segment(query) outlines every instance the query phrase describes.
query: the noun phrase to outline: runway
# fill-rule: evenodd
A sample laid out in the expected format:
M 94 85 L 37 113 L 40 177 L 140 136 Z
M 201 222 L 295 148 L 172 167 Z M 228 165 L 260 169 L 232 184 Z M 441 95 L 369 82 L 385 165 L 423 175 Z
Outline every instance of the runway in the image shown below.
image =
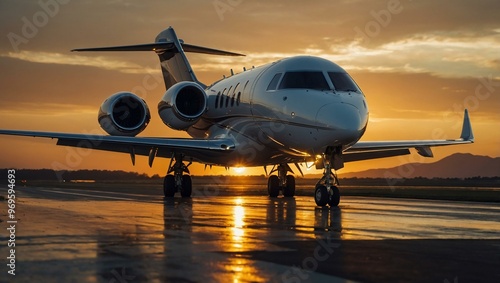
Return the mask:
M 343 197 L 339 209 L 316 208 L 312 195 L 292 198 L 271 198 L 252 194 L 252 185 L 236 188 L 250 193 L 237 196 L 225 192 L 229 190 L 206 186 L 189 199 L 176 198 L 164 201 L 160 189 L 137 185 L 126 185 L 107 187 L 90 184 L 83 188 L 53 187 L 17 187 L 16 276 L 10 276 L 4 263 L 0 282 L 458 282 L 500 282 L 500 203 L 486 203 L 356 197 Z M 0 248 L 0 255 L 7 264 L 8 248 L 4 243 Z M 6 210 L 2 208 L 2 225 L 6 226 Z M 6 243 L 6 234 L 2 233 L 2 242 Z M 0 204 L 7 207 L 6 200 Z

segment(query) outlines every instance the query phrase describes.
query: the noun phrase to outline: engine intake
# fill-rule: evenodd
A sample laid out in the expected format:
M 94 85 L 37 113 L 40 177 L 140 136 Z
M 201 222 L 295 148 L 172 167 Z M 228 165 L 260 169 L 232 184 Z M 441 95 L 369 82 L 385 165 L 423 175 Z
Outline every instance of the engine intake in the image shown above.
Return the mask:
M 144 100 L 132 93 L 128 92 L 118 92 L 104 101 L 99 110 L 98 119 L 101 128 L 111 135 L 122 136 L 135 136 L 144 130 L 147 126 L 151 118 L 149 108 Z
M 207 107 L 207 98 L 205 92 L 202 87 L 195 83 L 184 81 L 176 84 L 169 88 L 158 105 L 158 111 L 161 118 L 164 123 L 171 128 L 177 130 L 186 130 L 200 119 Z

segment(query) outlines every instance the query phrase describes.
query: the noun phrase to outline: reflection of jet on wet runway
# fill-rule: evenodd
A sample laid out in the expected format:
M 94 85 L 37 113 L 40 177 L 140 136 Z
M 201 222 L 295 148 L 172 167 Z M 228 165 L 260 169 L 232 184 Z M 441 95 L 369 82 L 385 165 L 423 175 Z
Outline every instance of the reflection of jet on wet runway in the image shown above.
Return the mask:
M 10 130 L 1 130 L 0 134 L 58 138 L 57 145 L 89 148 L 130 154 L 133 164 L 137 155 L 149 156 L 150 167 L 155 157 L 172 158 L 164 182 L 164 195 L 171 198 L 178 190 L 183 197 L 191 196 L 192 184 L 188 168 L 192 161 L 208 165 L 235 166 L 263 166 L 274 165 L 268 183 L 269 196 L 278 196 L 281 190 L 284 196 L 293 196 L 295 192 L 295 181 L 289 164 L 295 164 L 300 172 L 299 163 L 314 162 L 318 169 L 324 169 L 324 176 L 315 187 L 315 202 L 321 206 L 337 206 L 340 198 L 335 170 L 343 168 L 345 162 L 388 157 L 409 154 L 409 148 L 415 148 L 421 156 L 432 157 L 431 147 L 470 143 L 474 141 L 467 110 L 465 114 L 461 137 L 455 140 L 359 142 L 368 124 L 368 108 L 364 94 L 346 71 L 332 62 L 316 57 L 302 56 L 287 58 L 260 67 L 248 69 L 207 86 L 198 81 L 184 53 L 189 52 L 233 56 L 240 54 L 186 44 L 178 39 L 173 29 L 169 28 L 159 34 L 154 43 L 138 45 L 79 49 L 74 51 L 154 51 L 159 56 L 167 91 L 158 105 L 158 112 L 164 123 L 171 128 L 189 133 L 194 138 L 186 139 L 136 137 L 149 123 L 150 113 L 145 101 L 130 92 L 120 92 L 111 96 L 101 105 L 98 118 L 101 126 L 109 136 Z

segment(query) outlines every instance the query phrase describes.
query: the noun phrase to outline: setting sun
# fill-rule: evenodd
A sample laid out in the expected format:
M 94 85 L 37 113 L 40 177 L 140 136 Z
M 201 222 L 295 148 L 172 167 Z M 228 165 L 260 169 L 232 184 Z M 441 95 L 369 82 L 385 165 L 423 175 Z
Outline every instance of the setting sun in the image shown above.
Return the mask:
M 246 170 L 246 168 L 244 167 L 234 167 L 236 168 L 232 168 L 235 174 L 243 174 Z

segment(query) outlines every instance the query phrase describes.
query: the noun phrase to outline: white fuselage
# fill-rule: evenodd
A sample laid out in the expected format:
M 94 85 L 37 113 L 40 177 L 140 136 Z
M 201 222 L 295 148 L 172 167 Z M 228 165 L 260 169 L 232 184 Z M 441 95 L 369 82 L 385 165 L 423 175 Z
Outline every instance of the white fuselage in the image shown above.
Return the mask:
M 364 95 L 354 82 L 341 67 L 324 59 L 307 56 L 299 56 L 286 59 L 256 68 L 251 69 L 216 82 L 207 88 L 208 108 L 198 123 L 188 129 L 188 133 L 195 138 L 232 138 L 239 149 L 224 156 L 208 156 L 202 161 L 208 164 L 217 164 L 227 166 L 247 166 L 309 161 L 312 157 L 323 154 L 327 147 L 341 147 L 345 149 L 357 142 L 365 131 L 368 120 L 368 109 Z

